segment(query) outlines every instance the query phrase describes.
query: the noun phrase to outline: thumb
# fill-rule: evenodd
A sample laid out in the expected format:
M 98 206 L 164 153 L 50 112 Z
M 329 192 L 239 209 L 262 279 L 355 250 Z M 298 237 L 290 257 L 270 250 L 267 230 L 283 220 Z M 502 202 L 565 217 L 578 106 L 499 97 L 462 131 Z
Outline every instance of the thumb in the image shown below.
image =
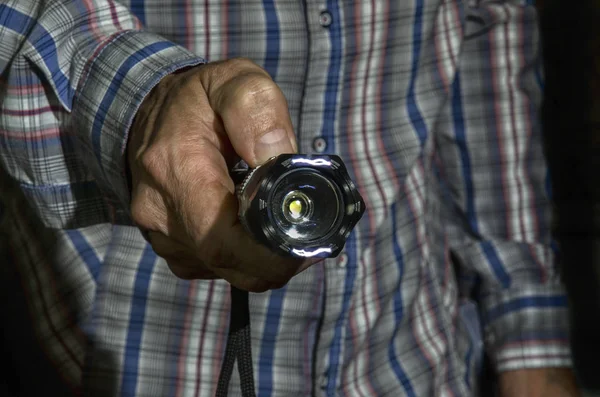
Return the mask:
M 281 90 L 264 70 L 257 65 L 247 60 L 230 60 L 219 64 L 211 70 L 206 70 L 205 79 L 209 80 L 204 84 L 212 108 L 220 116 L 229 139 L 237 154 L 252 168 L 265 162 L 271 157 L 284 153 L 294 153 L 298 149 L 289 113 L 287 102 Z

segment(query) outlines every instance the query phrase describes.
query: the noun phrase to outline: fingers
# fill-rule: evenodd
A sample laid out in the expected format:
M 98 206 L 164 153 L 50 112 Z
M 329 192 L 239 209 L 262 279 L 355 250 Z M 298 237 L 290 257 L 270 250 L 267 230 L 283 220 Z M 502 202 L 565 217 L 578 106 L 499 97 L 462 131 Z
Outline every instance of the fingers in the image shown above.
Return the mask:
M 233 283 L 238 280 L 232 278 L 237 271 L 244 275 L 258 278 L 275 285 L 283 285 L 303 266 L 304 261 L 294 258 L 289 258 L 278 255 L 253 239 L 245 230 L 238 220 L 238 206 L 237 199 L 227 187 L 217 181 L 200 186 L 190 188 L 194 197 L 185 207 L 184 217 L 187 221 L 188 235 L 194 236 L 192 240 L 199 256 L 212 271 Z
M 186 261 L 179 258 L 166 257 L 165 259 L 170 270 L 177 277 L 186 280 L 200 280 L 225 279 L 229 283 L 239 289 L 244 290 L 249 292 L 260 293 L 273 289 L 281 288 L 282 285 L 270 282 L 230 269 L 222 272 L 225 276 L 216 274 L 195 262 Z
M 132 219 L 142 228 L 150 231 L 149 239 L 155 252 L 165 259 L 173 273 L 181 278 L 223 278 L 238 288 L 258 292 L 283 286 L 292 277 L 312 264 L 308 261 L 280 256 L 254 240 L 244 229 L 238 219 L 238 205 L 234 187 L 229 174 L 229 166 L 235 157 L 231 149 L 253 168 L 280 153 L 294 153 L 297 147 L 286 100 L 282 92 L 265 71 L 249 60 L 237 59 L 204 65 L 174 77 L 155 91 L 156 99 L 148 101 L 148 114 L 141 112 L 128 151 L 132 180 Z
M 237 206 L 237 202 L 233 196 L 229 196 L 223 201 L 224 205 L 223 210 L 215 224 L 214 232 L 215 238 L 219 242 L 218 250 L 213 253 L 215 267 L 243 269 L 243 272 L 281 286 L 285 284 L 307 262 L 300 259 L 281 256 L 254 240 L 237 220 L 237 213 L 231 210 Z
M 159 232 L 149 231 L 147 234 L 149 241 L 155 253 L 165 259 L 170 269 L 174 275 L 182 279 L 190 280 L 193 279 L 215 279 L 220 278 L 207 267 L 203 263 L 199 258 L 195 257 L 187 246 Z
M 265 71 L 251 61 L 242 59 L 236 59 L 212 65 L 203 72 L 201 77 L 212 108 L 220 117 L 230 141 L 237 154 L 252 167 L 262 164 L 271 157 L 284 153 L 293 153 L 297 151 L 297 146 L 289 113 L 287 102 L 282 92 Z
M 136 183 L 132 191 L 132 197 L 131 210 L 132 218 L 138 226 L 144 230 L 153 230 L 165 232 L 168 219 L 167 209 L 165 205 L 164 200 L 159 191 L 148 181 Z
M 155 252 L 160 256 L 166 259 L 172 271 L 179 277 L 184 279 L 221 277 L 240 288 L 254 291 L 266 288 L 278 288 L 284 285 L 300 270 L 308 266 L 308 262 L 293 258 L 287 258 L 276 254 L 253 239 L 239 222 L 237 214 L 237 199 L 228 186 L 220 181 L 225 175 L 215 174 L 210 182 L 204 179 L 196 183 L 191 179 L 182 195 L 182 205 L 178 211 L 170 211 L 170 218 L 177 218 L 177 221 L 166 223 L 178 225 L 168 229 L 169 235 L 154 231 L 148 231 L 148 238 Z
M 216 273 L 207 266 L 197 257 L 190 256 L 190 249 L 186 246 L 160 233 L 154 232 L 149 232 L 148 235 L 149 240 L 154 250 L 157 254 L 165 259 L 170 270 L 176 277 L 187 280 L 200 279 L 206 280 L 213 279 L 225 279 L 231 284 L 240 289 L 252 292 L 264 292 L 271 289 L 281 288 L 284 284 L 265 280 L 248 274 L 240 270 L 223 267 L 215 267 Z
M 261 293 L 273 289 L 280 289 L 285 284 L 271 282 L 260 278 L 251 276 L 233 269 L 219 269 L 220 278 L 224 279 L 232 285 L 241 290 L 257 293 Z
M 190 250 L 188 246 L 176 240 L 161 233 L 153 231 L 148 231 L 147 236 L 150 243 L 155 253 L 164 258 L 170 257 L 173 258 L 187 258 L 191 260 L 198 259 L 191 255 L 190 254 Z
M 177 277 L 186 280 L 202 279 L 200 280 L 218 279 L 222 278 L 206 268 L 206 267 L 197 260 L 182 259 L 182 258 L 166 256 L 167 257 L 163 257 L 172 273 Z

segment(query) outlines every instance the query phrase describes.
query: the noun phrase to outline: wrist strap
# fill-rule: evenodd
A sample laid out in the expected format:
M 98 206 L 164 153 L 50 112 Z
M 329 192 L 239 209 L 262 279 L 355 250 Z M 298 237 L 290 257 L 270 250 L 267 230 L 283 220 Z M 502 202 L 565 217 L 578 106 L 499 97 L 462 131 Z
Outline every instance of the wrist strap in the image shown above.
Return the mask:
M 247 291 L 243 291 L 231 286 L 231 307 L 230 324 L 225 354 L 221 369 L 216 393 L 216 397 L 227 397 L 229 385 L 236 358 L 238 359 L 238 371 L 240 376 L 241 388 L 243 397 L 256 397 L 255 391 L 251 345 L 251 334 L 249 312 L 249 297 Z

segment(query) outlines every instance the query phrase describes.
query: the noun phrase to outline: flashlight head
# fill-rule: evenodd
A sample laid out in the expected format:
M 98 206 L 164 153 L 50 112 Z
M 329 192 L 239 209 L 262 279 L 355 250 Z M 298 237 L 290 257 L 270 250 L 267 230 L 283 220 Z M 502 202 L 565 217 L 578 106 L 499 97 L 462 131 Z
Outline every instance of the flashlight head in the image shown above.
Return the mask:
M 337 155 L 312 155 L 284 154 L 271 159 L 259 167 L 249 170 L 242 182 L 238 186 L 237 191 L 239 202 L 239 218 L 246 229 L 260 242 L 285 255 L 300 257 L 336 257 L 342 249 L 350 233 L 364 213 L 364 201 L 350 178 L 343 162 Z

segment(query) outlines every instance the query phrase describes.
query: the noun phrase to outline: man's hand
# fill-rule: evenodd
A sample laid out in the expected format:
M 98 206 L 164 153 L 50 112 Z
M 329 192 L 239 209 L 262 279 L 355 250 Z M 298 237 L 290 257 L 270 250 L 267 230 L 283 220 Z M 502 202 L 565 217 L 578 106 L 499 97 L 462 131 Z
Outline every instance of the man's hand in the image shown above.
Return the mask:
M 580 396 L 574 375 L 570 369 L 564 368 L 544 368 L 542 369 L 527 369 L 508 371 L 501 374 L 499 380 L 501 397 L 578 397 Z
M 229 170 L 239 156 L 253 167 L 278 154 L 296 152 L 296 143 L 286 101 L 281 91 L 264 70 L 248 60 L 236 59 L 201 66 L 164 78 L 144 101 L 132 127 L 128 144 L 128 161 L 131 173 L 132 191 L 131 211 L 134 222 L 147 233 L 155 253 L 165 258 L 174 275 L 184 279 L 223 278 L 238 288 L 258 292 L 281 287 L 300 271 L 309 266 L 311 262 L 281 257 L 255 242 L 245 231 L 238 221 L 238 207 Z

